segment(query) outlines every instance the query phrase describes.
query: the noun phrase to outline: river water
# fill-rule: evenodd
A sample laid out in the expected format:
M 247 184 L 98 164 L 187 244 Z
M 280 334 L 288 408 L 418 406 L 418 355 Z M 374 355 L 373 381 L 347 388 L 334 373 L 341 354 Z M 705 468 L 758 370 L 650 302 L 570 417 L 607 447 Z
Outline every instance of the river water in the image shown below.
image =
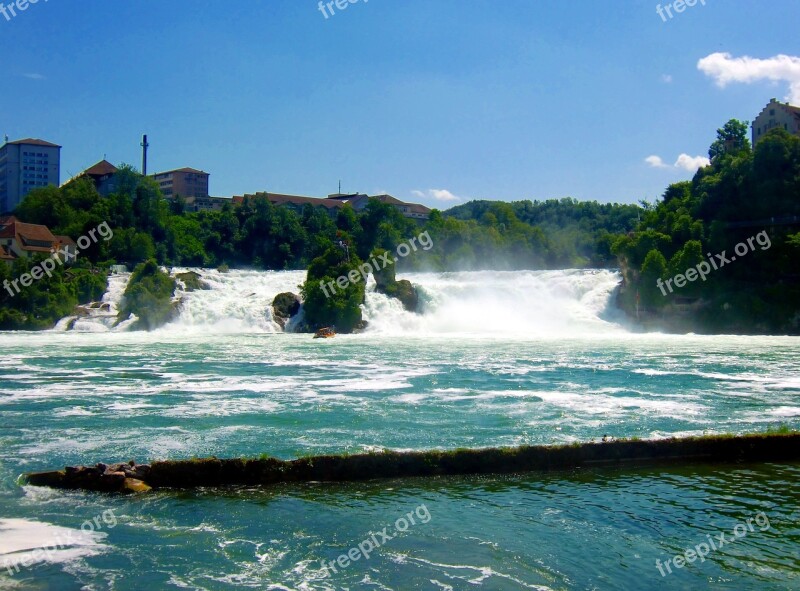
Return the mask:
M 181 315 L 173 324 L 148 334 L 110 328 L 107 318 L 67 320 L 48 333 L 5 333 L 0 370 L 0 589 L 274 589 L 278 590 L 757 589 L 800 589 L 799 464 L 774 464 L 676 467 L 334 484 L 315 483 L 259 489 L 206 490 L 127 497 L 45 490 L 16 484 L 20 473 L 94 462 L 269 455 L 287 459 L 310 454 L 561 443 L 616 437 L 656 438 L 707 433 L 748 433 L 786 426 L 800 428 L 800 339 L 787 337 L 681 336 L 632 333 L 610 304 L 619 276 L 609 271 L 424 274 L 405 275 L 422 288 L 423 315 L 407 314 L 398 303 L 370 292 L 364 309 L 371 326 L 366 333 L 323 340 L 281 332 L 267 309 L 280 291 L 295 291 L 304 274 L 200 271 L 213 289 L 186 294 Z M 105 299 L 114 311 L 125 285 L 126 276 L 116 276 Z M 334 562 L 367 540 L 375 547 L 368 558 Z M 694 547 L 706 555 L 678 569 L 674 557 Z M 728 543 L 709 548 L 722 535 Z

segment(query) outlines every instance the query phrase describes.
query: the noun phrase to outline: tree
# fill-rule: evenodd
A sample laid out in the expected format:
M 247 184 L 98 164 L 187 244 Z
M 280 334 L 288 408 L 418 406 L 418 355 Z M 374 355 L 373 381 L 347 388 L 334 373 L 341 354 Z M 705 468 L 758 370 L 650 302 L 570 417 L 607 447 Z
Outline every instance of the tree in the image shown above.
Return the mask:
M 655 249 L 651 249 L 646 255 L 642 266 L 640 279 L 641 283 L 640 295 L 642 304 L 648 308 L 659 308 L 667 303 L 663 293 L 658 286 L 660 281 L 662 281 L 666 278 L 667 262 L 662 253 Z
M 749 122 L 735 119 L 731 119 L 721 128 L 717 130 L 717 138 L 712 144 L 709 150 L 709 156 L 712 161 L 724 154 L 734 154 L 745 150 L 749 151 L 751 148 L 750 142 L 748 138 Z
M 314 259 L 308 269 L 306 281 L 301 288 L 304 304 L 305 319 L 312 330 L 328 326 L 335 326 L 337 331 L 344 333 L 350 333 L 361 325 L 362 316 L 360 306 L 365 298 L 365 278 L 360 274 L 361 261 L 355 253 L 346 251 L 334 244 L 321 256 Z

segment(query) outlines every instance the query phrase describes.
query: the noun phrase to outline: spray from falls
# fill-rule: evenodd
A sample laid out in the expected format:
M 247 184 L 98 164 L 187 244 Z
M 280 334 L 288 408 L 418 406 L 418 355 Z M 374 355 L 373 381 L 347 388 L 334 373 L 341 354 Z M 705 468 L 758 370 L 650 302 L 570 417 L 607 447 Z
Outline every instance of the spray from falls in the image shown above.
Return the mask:
M 374 280 L 369 280 L 363 312 L 370 333 L 408 335 L 441 334 L 531 334 L 549 336 L 617 331 L 622 330 L 613 307 L 613 294 L 620 280 L 619 273 L 603 270 L 564 270 L 550 271 L 423 273 L 402 275 L 417 287 L 420 297 L 420 313 L 408 313 L 399 301 L 375 292 Z M 305 271 L 264 271 L 232 270 L 227 272 L 205 269 L 173 269 L 173 275 L 188 271 L 196 271 L 209 289 L 186 292 L 180 282 L 176 297 L 180 302 L 178 317 L 162 330 L 191 333 L 224 334 L 248 332 L 275 333 L 283 331 L 273 317 L 272 302 L 276 295 L 286 292 L 299 293 L 299 287 L 305 279 Z M 133 319 L 115 327 L 117 316 L 130 273 L 111 275 L 108 290 L 101 302 L 80 310 L 82 314 L 63 319 L 55 329 L 89 332 L 125 331 Z M 286 328 L 290 331 L 299 322 L 296 317 Z
M 616 321 L 620 320 L 613 308 L 613 295 L 620 280 L 619 273 L 603 270 L 561 270 L 547 271 L 432 273 L 403 275 L 417 287 L 420 294 L 420 314 L 407 313 L 399 302 L 373 292 L 366 295 L 365 316 L 372 331 L 394 334 L 444 334 L 453 333 L 558 335 L 563 334 L 599 333 L 622 329 Z

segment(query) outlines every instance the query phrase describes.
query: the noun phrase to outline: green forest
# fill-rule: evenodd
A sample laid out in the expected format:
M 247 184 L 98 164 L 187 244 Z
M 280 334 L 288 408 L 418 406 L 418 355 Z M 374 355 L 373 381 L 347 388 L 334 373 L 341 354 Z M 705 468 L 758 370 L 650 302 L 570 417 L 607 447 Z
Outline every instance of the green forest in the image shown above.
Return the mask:
M 332 244 L 344 239 L 363 259 L 375 248 L 395 249 L 398 244 L 426 229 L 436 245 L 422 256 L 402 261 L 406 268 L 421 268 L 433 270 L 536 269 L 616 265 L 610 250 L 613 234 L 631 231 L 643 211 L 638 205 L 612 205 L 566 199 L 541 202 L 522 201 L 511 203 L 476 200 L 443 213 L 435 209 L 424 226 L 403 216 L 395 207 L 372 200 L 362 213 L 345 206 L 334 219 L 323 209 L 307 205 L 300 211 L 273 205 L 263 197 L 248 198 L 241 206 L 226 205 L 221 211 L 185 212 L 182 200 L 165 200 L 153 180 L 140 176 L 131 166 L 123 166 L 119 174 L 119 192 L 102 198 L 89 180 L 80 179 L 60 188 L 50 187 L 30 192 L 14 214 L 25 222 L 47 225 L 54 233 L 79 237 L 106 220 L 115 233 L 112 240 L 93 245 L 83 256 L 94 262 L 118 262 L 132 266 L 150 259 L 162 265 L 213 267 L 223 265 L 271 270 L 306 269 L 313 259 L 325 253 Z
M 612 249 L 619 258 L 624 280 L 618 303 L 630 314 L 662 326 L 708 332 L 765 333 L 798 333 L 800 317 L 800 139 L 781 129 L 772 130 L 754 149 L 747 138 L 748 124 L 732 119 L 719 132 L 709 151 L 712 165 L 700 169 L 692 180 L 671 185 L 657 204 L 648 207 L 636 231 L 615 240 Z M 712 267 L 711 272 L 671 291 L 657 284 L 701 265 L 704 260 Z

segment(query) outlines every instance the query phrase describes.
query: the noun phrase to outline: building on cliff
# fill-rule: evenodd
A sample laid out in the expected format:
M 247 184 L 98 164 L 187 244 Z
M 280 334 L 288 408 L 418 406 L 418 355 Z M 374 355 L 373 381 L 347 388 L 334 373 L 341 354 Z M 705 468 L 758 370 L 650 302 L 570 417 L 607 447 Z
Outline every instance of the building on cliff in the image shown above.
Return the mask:
M 0 217 L 0 260 L 11 263 L 18 258 L 29 258 L 37 254 L 48 256 L 59 250 L 70 253 L 69 260 L 74 260 L 74 256 L 77 255 L 77 245 L 72 239 L 66 236 L 54 236 L 47 226 L 20 222 L 15 216 Z
M 752 143 L 754 147 L 771 129 L 780 128 L 796 136 L 800 137 L 800 107 L 792 105 L 788 103 L 783 103 L 773 98 L 755 119 L 752 124 Z
M 338 211 L 346 205 L 350 205 L 356 212 L 361 212 L 366 208 L 371 198 L 393 206 L 401 212 L 407 218 L 424 221 L 429 218 L 431 210 L 423 205 L 414 203 L 406 203 L 386 194 L 371 196 L 364 194 L 343 194 L 339 193 L 330 195 L 326 198 L 321 198 L 261 192 L 233 197 L 233 202 L 238 205 L 242 204 L 246 198 L 265 197 L 272 205 L 288 207 L 299 212 L 306 205 L 319 208 L 332 217 L 336 217 Z
M 5 145 L 0 146 L 0 213 L 11 213 L 29 192 L 36 188 L 52 185 L 58 187 L 60 183 L 60 156 L 61 146 L 43 140 L 30 138 L 11 142 L 6 139 Z

